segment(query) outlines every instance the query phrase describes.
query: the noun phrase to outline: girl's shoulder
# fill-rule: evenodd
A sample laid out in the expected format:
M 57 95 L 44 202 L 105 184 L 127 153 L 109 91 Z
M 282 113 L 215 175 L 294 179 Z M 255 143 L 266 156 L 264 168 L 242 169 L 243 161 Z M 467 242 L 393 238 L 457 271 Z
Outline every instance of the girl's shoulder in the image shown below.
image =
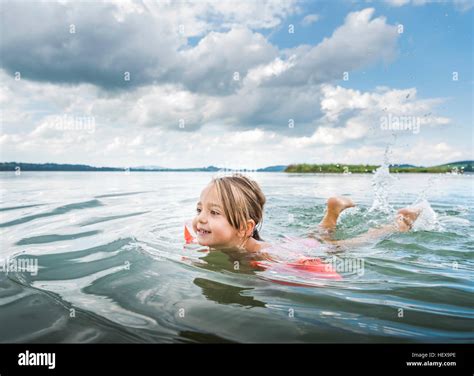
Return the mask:
M 272 244 L 267 242 L 261 241 L 257 241 L 257 251 L 260 251 L 266 248 L 270 248 L 272 245 Z

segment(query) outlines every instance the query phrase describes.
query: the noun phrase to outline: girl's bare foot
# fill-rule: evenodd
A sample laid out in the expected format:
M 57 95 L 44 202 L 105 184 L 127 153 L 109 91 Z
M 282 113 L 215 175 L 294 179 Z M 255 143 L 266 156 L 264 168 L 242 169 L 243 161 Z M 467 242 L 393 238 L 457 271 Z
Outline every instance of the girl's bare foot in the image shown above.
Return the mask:
M 327 203 L 328 211 L 332 211 L 338 215 L 344 210 L 348 208 L 356 206 L 355 205 L 351 198 L 340 196 L 333 196 L 328 199 Z
M 350 198 L 341 196 L 332 196 L 327 201 L 327 210 L 325 216 L 321 222 L 320 225 L 323 229 L 328 230 L 333 230 L 336 226 L 338 217 L 342 211 L 348 208 L 356 206 Z
M 410 230 L 421 212 L 421 210 L 420 209 L 408 208 L 403 208 L 399 210 L 398 211 L 398 215 L 397 213 L 396 221 L 398 228 L 400 232 L 406 232 Z

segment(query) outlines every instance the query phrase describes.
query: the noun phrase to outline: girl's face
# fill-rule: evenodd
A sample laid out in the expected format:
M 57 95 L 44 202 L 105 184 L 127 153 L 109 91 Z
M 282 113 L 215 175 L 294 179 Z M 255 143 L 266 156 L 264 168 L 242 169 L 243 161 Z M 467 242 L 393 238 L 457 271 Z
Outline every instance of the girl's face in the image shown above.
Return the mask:
M 201 245 L 218 248 L 217 247 L 225 248 L 237 246 L 239 243 L 238 231 L 232 227 L 226 218 L 215 187 L 210 183 L 202 192 L 200 196 L 200 200 L 197 204 L 196 215 L 193 219 L 193 228 L 197 236 L 198 243 Z

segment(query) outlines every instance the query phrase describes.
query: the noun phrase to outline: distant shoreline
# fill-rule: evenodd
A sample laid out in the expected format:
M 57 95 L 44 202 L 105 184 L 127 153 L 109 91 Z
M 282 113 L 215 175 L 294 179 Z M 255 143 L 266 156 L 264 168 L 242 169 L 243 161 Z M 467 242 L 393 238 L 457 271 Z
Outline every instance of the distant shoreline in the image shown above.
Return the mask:
M 211 166 L 196 168 L 179 168 L 177 169 L 151 166 L 123 168 L 117 167 L 96 167 L 87 165 L 46 163 L 41 164 L 35 163 L 13 162 L 0 162 L 0 171 L 46 171 L 95 172 L 224 172 L 228 171 L 241 172 L 275 172 L 298 173 L 337 173 L 342 174 L 354 173 L 359 174 L 372 173 L 381 165 L 355 164 L 296 164 L 271 166 L 254 170 L 250 169 L 240 169 L 236 170 Z M 404 164 L 400 165 L 390 165 L 389 170 L 393 173 L 447 173 L 452 172 L 456 173 L 473 172 L 474 161 L 459 161 L 442 165 L 427 167 Z
M 343 164 L 296 164 L 294 165 L 289 165 L 284 171 L 288 173 L 339 173 L 343 174 L 354 173 L 359 174 L 372 173 L 381 166 L 379 165 L 365 165 L 359 164 L 355 165 Z M 452 172 L 456 173 L 473 172 L 473 167 L 474 161 L 463 161 L 459 162 L 455 162 L 443 165 L 428 167 L 405 165 L 390 165 L 388 170 L 392 173 L 448 173 Z
M 247 169 L 241 169 L 237 170 L 212 166 L 193 168 L 180 168 L 150 167 L 130 167 L 126 168 L 120 167 L 96 167 L 87 165 L 75 164 L 37 163 L 11 162 L 0 162 L 0 171 L 15 171 L 19 170 L 24 171 L 61 171 L 78 172 L 82 171 L 87 172 L 124 172 L 128 171 L 133 172 L 211 172 L 228 171 L 251 172 L 283 172 L 288 167 L 285 165 L 271 166 L 255 170 Z

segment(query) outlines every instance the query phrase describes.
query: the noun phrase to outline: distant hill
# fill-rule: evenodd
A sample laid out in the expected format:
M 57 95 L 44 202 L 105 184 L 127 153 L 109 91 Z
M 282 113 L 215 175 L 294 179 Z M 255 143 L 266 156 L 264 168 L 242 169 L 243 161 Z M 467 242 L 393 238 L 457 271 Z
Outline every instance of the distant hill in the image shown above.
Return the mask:
M 23 171 L 123 171 L 125 170 L 120 168 L 106 167 L 94 167 L 86 165 L 74 164 L 63 164 L 49 163 L 39 164 L 33 163 L 11 162 L 0 162 L 0 171 L 15 171 L 19 167 Z
M 87 165 L 75 164 L 66 164 L 46 163 L 40 164 L 34 163 L 12 162 L 0 162 L 0 171 L 15 171 L 18 167 L 23 171 L 127 171 L 125 170 L 145 172 L 166 171 L 219 171 L 220 169 L 214 166 L 210 166 L 201 168 L 190 168 L 176 169 L 155 167 L 151 166 L 131 167 L 126 169 L 119 167 L 96 167 Z
M 9 162 L 0 162 L 0 171 L 15 171 L 18 167 L 22 171 L 125 171 L 125 168 L 115 167 L 97 167 L 79 164 L 67 164 L 45 163 L 41 164 L 37 163 Z M 211 166 L 196 168 L 179 168 L 175 169 L 156 166 L 140 166 L 127 168 L 128 171 L 143 172 L 216 172 L 226 170 L 215 166 Z M 257 169 L 260 172 L 281 172 L 288 166 L 270 166 L 265 168 Z M 238 170 L 242 172 L 247 170 Z
M 259 169 L 256 170 L 259 172 L 282 172 L 288 167 L 285 165 L 278 165 L 274 166 L 271 166 Z
M 463 168 L 465 172 L 466 171 L 473 171 L 473 169 L 474 161 L 472 161 L 466 160 L 468 161 L 463 161 L 453 162 L 446 164 L 438 166 L 440 167 L 445 167 L 443 166 L 451 167 L 455 168 L 453 167 Z

